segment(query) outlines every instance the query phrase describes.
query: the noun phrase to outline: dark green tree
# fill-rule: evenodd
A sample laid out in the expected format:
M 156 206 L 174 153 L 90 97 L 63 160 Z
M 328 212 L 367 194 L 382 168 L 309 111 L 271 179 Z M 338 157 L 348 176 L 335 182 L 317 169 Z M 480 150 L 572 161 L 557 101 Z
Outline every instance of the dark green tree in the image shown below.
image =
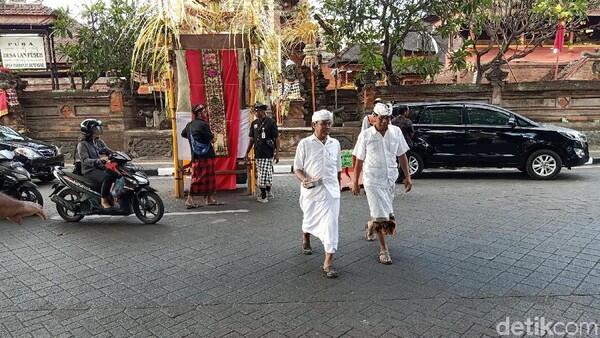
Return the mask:
M 423 19 L 428 14 L 436 12 L 441 4 L 451 0 L 442 1 L 438 0 L 324 0 L 322 8 L 324 15 L 342 36 L 346 37 L 349 43 L 359 43 L 362 48 L 362 59 L 369 62 L 368 66 L 372 68 L 382 64 L 382 70 L 386 73 L 389 83 L 393 84 L 398 83 L 398 75 L 395 71 L 394 60 L 404 57 L 404 42 L 410 32 L 428 33 L 431 29 Z M 373 49 L 374 44 L 383 47 Z
M 445 4 L 445 12 L 449 14 L 440 30 L 445 37 L 460 34 L 465 38 L 463 44 L 459 49 L 450 52 L 451 69 L 460 70 L 469 67 L 468 59 L 474 60 L 472 66 L 477 72 L 476 82 L 480 83 L 485 73 L 491 70 L 494 66 L 498 67 L 513 60 L 525 57 L 545 43 L 552 43 L 559 23 L 565 24 L 566 31 L 576 30 L 586 19 L 588 8 L 596 4 L 597 0 L 549 0 L 466 0 L 458 2 L 449 2 Z M 482 61 L 484 56 L 488 56 L 486 61 Z
M 60 46 L 57 48 L 69 58 L 72 73 L 79 74 L 82 78 L 82 89 L 89 89 L 100 77 L 105 76 L 106 72 L 114 71 L 123 77 L 129 78 L 131 73 L 131 57 L 135 41 L 139 34 L 144 19 L 145 7 L 140 6 L 136 0 L 113 0 L 107 5 L 101 0 L 95 0 L 85 5 L 81 15 L 81 23 L 75 21 L 69 14 L 68 9 L 61 9 L 57 11 L 58 18 L 54 26 L 54 34 L 61 37 L 68 37 L 74 40 Z

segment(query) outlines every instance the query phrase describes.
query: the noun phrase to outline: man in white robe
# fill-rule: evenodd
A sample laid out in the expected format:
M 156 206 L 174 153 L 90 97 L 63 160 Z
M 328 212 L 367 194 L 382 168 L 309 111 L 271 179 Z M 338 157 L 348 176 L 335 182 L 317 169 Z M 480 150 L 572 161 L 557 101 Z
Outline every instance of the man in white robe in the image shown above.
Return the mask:
M 373 126 L 363 131 L 359 135 L 353 154 L 356 158 L 352 186 L 352 190 L 355 195 L 360 194 L 360 187 L 358 179 L 362 173 L 364 186 L 370 211 L 371 220 L 368 224 L 367 238 L 374 233 L 378 235 L 380 247 L 379 261 L 383 264 L 391 264 L 392 262 L 385 239 L 385 235 L 391 235 L 395 233 L 395 217 L 393 209 L 393 202 L 395 194 L 395 183 L 398 176 L 398 162 L 407 178 L 404 182 L 406 193 L 412 189 L 412 181 L 409 174 L 406 153 L 409 149 L 400 128 L 390 124 L 391 116 L 391 108 L 383 103 L 376 103 L 373 113 L 375 117 Z
M 329 137 L 329 134 L 333 119 L 333 114 L 326 110 L 321 110 L 314 113 L 312 119 L 312 125 L 315 131 L 312 135 L 301 140 L 297 147 L 294 163 L 294 173 L 301 183 L 300 206 L 303 212 L 303 218 L 302 229 L 304 234 L 303 243 L 303 254 L 312 254 L 312 249 L 310 245 L 310 235 L 317 237 L 323 244 L 325 252 L 325 257 L 322 269 L 328 278 L 337 278 L 337 273 L 333 267 L 333 255 L 337 251 L 338 241 L 338 223 L 340 203 L 341 157 L 341 148 L 339 143 L 336 139 Z

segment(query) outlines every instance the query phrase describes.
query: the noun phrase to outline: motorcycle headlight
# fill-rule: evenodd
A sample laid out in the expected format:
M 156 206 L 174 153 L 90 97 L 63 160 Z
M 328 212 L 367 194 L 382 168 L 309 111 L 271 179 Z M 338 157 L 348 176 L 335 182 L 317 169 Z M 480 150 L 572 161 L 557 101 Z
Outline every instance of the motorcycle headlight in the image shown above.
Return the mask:
M 21 147 L 15 149 L 14 152 L 19 154 L 30 159 L 35 159 L 43 157 L 37 152 L 29 148 L 25 148 Z
M 582 142 L 587 142 L 587 138 L 586 137 L 583 133 L 576 131 L 572 130 L 574 131 L 559 131 L 560 134 L 569 139 Z
M 147 178 L 144 177 L 140 175 L 134 175 L 133 177 L 135 178 L 140 185 L 145 185 L 149 183 L 147 179 Z
M 30 173 L 24 168 L 20 166 L 13 168 L 15 177 L 19 180 L 30 180 L 31 178 Z
M 27 175 L 26 175 L 15 173 L 14 176 L 16 179 L 20 181 L 25 180 L 29 180 L 31 179 L 28 173 Z

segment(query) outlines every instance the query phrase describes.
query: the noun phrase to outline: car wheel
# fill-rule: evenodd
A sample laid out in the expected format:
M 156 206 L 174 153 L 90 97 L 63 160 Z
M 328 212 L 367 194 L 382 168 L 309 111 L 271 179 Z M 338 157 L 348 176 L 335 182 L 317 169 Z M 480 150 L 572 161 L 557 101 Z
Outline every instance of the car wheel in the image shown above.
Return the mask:
M 562 161 L 559 155 L 555 151 L 544 149 L 533 152 L 529 157 L 527 161 L 526 168 L 527 174 L 534 179 L 546 180 L 555 178 L 562 169 Z
M 408 161 L 409 171 L 411 178 L 415 178 L 419 177 L 422 172 L 424 168 L 424 164 L 423 160 L 419 154 L 411 152 L 409 152 L 407 157 Z

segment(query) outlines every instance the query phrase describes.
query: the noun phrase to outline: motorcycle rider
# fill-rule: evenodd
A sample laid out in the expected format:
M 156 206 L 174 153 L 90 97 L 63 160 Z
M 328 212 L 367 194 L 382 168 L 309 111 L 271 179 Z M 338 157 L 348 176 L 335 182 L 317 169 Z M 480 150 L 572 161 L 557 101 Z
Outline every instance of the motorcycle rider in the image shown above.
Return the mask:
M 101 204 L 103 208 L 112 208 L 110 189 L 118 177 L 116 173 L 105 170 L 104 163 L 107 161 L 103 158 L 113 152 L 100 138 L 102 134 L 102 121 L 94 119 L 87 119 L 80 123 L 82 137 L 77 146 L 77 152 L 78 158 L 81 163 L 81 171 L 84 176 L 98 185 L 101 185 Z

